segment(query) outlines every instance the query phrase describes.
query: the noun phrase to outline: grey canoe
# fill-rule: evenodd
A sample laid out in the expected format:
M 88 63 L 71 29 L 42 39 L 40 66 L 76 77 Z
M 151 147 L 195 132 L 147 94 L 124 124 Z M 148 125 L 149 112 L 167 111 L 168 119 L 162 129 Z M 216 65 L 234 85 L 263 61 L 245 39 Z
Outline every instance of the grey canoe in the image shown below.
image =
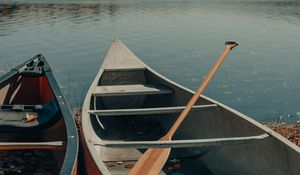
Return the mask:
M 221 103 L 202 95 L 171 141 L 166 142 L 158 141 L 169 129 L 191 97 L 194 92 L 162 76 L 145 64 L 119 40 L 114 40 L 96 77 L 88 91 L 83 104 L 81 133 L 83 153 L 87 174 L 127 174 L 144 150 L 150 147 L 172 147 L 171 155 L 161 174 L 205 174 L 224 175 L 228 174 L 259 175 L 264 174 L 281 175 L 285 174 L 292 175 L 300 174 L 300 149 L 295 145 L 275 132 L 241 113 Z

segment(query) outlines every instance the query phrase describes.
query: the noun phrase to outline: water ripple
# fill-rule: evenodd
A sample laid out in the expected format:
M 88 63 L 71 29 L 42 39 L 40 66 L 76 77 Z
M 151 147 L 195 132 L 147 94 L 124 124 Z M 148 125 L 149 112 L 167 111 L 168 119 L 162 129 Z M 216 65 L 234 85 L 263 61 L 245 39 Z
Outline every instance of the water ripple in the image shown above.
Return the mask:
M 18 0 L 0 0 L 0 75 L 8 71 L 7 66 L 16 65 L 38 53 L 44 53 L 52 67 L 57 78 L 73 107 L 80 105 L 84 93 L 93 79 L 113 38 L 120 38 L 140 57 L 148 64 L 166 76 L 195 90 L 200 82 L 221 52 L 223 48 L 223 41 L 230 39 L 240 40 L 241 44 L 230 56 L 204 94 L 206 94 L 258 119 L 274 119 L 274 112 L 279 109 L 282 115 L 295 113 L 298 111 L 300 83 L 298 79 L 300 63 L 299 59 L 300 1 L 259 1 L 251 0 L 221 1 L 198 1 L 168 0 L 162 1 L 152 0 L 126 0 L 104 1 L 88 0 L 47 1 L 29 0 L 25 2 Z

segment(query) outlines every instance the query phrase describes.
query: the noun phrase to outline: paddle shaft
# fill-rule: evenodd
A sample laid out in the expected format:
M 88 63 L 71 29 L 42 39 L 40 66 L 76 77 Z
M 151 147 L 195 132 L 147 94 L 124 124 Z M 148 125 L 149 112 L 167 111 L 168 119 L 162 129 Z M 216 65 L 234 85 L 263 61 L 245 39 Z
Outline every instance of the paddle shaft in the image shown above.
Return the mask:
M 158 175 L 162 169 L 164 165 L 167 160 L 171 150 L 171 148 L 150 148 L 140 157 L 138 161 L 129 173 L 129 175 Z M 165 136 L 160 139 L 162 141 L 171 140 L 172 137 L 175 133 L 190 111 L 192 107 L 197 101 L 201 94 L 204 90 L 208 83 L 214 75 L 217 70 L 223 62 L 229 53 L 231 49 L 232 49 L 238 45 L 238 43 L 231 41 L 225 43 L 225 48 L 223 52 L 203 82 L 200 86 L 197 91 L 188 103 L 186 107 L 175 122 L 169 131 Z
M 174 135 L 176 131 L 187 116 L 188 114 L 191 110 L 194 105 L 197 101 L 200 96 L 205 89 L 209 82 L 215 74 L 218 69 L 223 62 L 226 58 L 232 48 L 236 46 L 231 47 L 227 45 L 226 45 L 224 50 L 223 52 L 215 64 L 210 71 L 208 75 L 207 75 L 202 83 L 194 95 L 188 103 L 187 105 L 178 118 L 175 122 L 172 127 L 169 131 L 163 138 L 168 139 L 166 140 L 171 140 L 172 136 Z

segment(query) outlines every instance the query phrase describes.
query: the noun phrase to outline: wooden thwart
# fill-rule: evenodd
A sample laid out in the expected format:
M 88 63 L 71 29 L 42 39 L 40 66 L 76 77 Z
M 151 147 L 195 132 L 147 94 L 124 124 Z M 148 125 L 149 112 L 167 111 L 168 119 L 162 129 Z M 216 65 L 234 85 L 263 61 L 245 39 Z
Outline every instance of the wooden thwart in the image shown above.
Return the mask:
M 172 90 L 166 87 L 160 85 L 148 84 L 144 85 L 142 84 L 138 84 L 136 85 L 123 85 L 103 86 L 97 86 L 94 91 L 93 94 L 93 96 L 115 96 L 138 95 L 145 95 L 164 94 L 168 94 L 172 93 Z
M 21 105 L 0 105 L 0 111 L 3 110 L 17 111 L 32 110 L 41 110 L 43 109 L 43 105 L 23 105 L 19 104 Z
M 185 107 L 186 106 L 177 106 L 175 107 L 168 107 L 150 108 L 146 108 L 128 109 L 123 109 L 105 110 L 90 110 L 89 113 L 92 114 L 102 116 L 116 116 L 135 115 L 143 115 L 160 114 L 177 113 L 182 111 Z M 209 104 L 207 105 L 196 105 L 192 107 L 192 110 L 201 110 L 213 107 L 217 107 L 217 105 L 215 104 Z
M 56 150 L 61 150 L 66 148 L 65 142 L 63 141 L 54 141 L 50 142 L 0 142 L 0 150 L 24 150 L 39 149 Z
M 178 148 L 195 147 L 208 146 L 229 145 L 243 144 L 256 142 L 265 139 L 269 137 L 270 135 L 266 133 L 264 133 L 264 134 L 256 136 L 239 137 L 223 138 L 203 139 L 181 140 L 158 141 L 103 141 L 99 143 L 94 143 L 94 145 L 115 148 L 134 148 L 138 149 L 157 148 Z

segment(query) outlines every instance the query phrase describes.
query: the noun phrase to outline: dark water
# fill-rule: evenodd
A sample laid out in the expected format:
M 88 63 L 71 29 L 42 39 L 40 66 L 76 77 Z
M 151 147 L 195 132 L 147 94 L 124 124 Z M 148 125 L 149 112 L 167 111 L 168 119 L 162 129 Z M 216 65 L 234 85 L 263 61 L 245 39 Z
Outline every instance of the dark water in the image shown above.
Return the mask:
M 240 41 L 240 46 L 235 49 L 206 90 L 205 94 L 226 104 L 260 121 L 274 120 L 280 117 L 286 121 L 298 121 L 300 114 L 300 83 L 299 78 L 300 68 L 300 1 L 247 0 L 229 1 L 188 1 L 184 0 L 154 1 L 147 0 L 131 1 L 127 0 L 101 1 L 58 1 L 24 1 L 0 0 L 0 76 L 11 68 L 38 53 L 44 53 L 53 69 L 56 76 L 72 107 L 80 106 L 86 92 L 98 70 L 106 51 L 114 38 L 119 38 L 129 46 L 142 60 L 162 74 L 183 85 L 195 90 L 201 81 L 223 49 L 223 42 L 230 39 Z

